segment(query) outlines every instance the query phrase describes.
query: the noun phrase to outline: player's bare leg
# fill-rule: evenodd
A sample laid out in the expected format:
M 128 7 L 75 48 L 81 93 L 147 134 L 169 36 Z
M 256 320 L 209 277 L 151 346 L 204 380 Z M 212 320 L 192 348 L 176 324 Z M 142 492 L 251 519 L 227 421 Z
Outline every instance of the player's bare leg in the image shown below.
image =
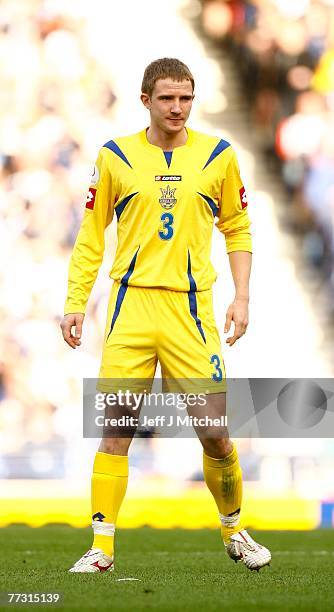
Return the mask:
M 240 514 L 242 498 L 242 474 L 236 449 L 229 437 L 228 429 L 225 425 L 213 426 L 209 425 L 195 428 L 203 448 L 203 469 L 205 481 L 215 500 L 218 508 L 221 525 L 221 533 L 227 553 L 234 561 L 242 561 L 251 570 L 258 570 L 271 562 L 271 555 L 268 549 L 256 543 L 242 527 L 240 523 Z M 208 416 L 210 420 L 217 419 L 224 422 L 221 418 L 226 416 L 226 393 L 206 395 L 206 406 L 188 407 L 188 413 L 193 416 Z
M 114 537 L 118 513 L 126 492 L 128 477 L 128 451 L 136 430 L 136 425 L 127 427 L 109 426 L 104 428 L 103 435 L 95 458 L 92 477 L 92 523 L 94 538 L 91 549 L 77 561 L 69 571 L 75 573 L 98 573 L 107 571 L 111 572 L 114 568 Z M 105 406 L 105 418 L 133 417 L 134 413 L 131 406 L 123 406 L 109 407 Z M 140 409 L 138 409 L 136 416 L 139 416 Z

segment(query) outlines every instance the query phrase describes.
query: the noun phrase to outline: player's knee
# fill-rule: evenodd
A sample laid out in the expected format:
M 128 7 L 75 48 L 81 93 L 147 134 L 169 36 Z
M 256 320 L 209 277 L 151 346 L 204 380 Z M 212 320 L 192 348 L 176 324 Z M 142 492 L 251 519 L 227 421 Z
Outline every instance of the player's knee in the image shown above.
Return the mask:
M 202 440 L 202 443 L 205 454 L 210 457 L 217 458 L 223 458 L 230 454 L 233 449 L 233 445 L 229 437 L 225 437 L 221 438 L 209 438 Z
M 127 438 L 102 438 L 99 448 L 99 452 L 102 452 L 115 455 L 127 455 L 128 451 L 131 441 Z

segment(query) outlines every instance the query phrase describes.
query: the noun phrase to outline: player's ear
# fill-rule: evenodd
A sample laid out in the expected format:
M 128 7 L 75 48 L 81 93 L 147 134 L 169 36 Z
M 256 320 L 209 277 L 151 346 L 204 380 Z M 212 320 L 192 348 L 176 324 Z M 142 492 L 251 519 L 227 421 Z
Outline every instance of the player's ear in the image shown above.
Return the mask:
M 140 98 L 142 102 L 147 109 L 150 109 L 151 107 L 151 100 L 148 94 L 142 92 Z

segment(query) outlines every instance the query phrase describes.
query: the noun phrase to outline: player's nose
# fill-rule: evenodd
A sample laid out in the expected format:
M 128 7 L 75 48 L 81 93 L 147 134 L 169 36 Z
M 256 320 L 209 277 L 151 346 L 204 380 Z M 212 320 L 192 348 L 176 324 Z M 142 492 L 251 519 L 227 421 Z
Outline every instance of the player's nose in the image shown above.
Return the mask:
M 171 111 L 174 114 L 181 114 L 182 110 L 179 102 L 174 102 L 172 106 Z

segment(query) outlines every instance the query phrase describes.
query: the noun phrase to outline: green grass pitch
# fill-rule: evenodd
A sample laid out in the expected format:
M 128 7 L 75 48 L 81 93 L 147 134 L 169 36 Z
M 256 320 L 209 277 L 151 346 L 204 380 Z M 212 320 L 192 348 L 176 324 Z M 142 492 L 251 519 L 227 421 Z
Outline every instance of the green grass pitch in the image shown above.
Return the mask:
M 218 530 L 156 530 L 149 528 L 117 531 L 116 572 L 96 575 L 68 574 L 67 570 L 90 546 L 91 530 L 55 525 L 34 529 L 19 525 L 1 529 L 1 591 L 21 593 L 62 593 L 61 610 L 88 610 L 147 611 L 247 611 L 275 610 L 280 612 L 295 611 L 325 611 L 334 609 L 334 530 L 321 530 L 309 532 L 251 532 L 254 538 L 271 549 L 273 558 L 271 568 L 264 568 L 258 573 L 249 571 L 240 563 L 236 564 L 227 557 L 223 549 Z M 2 594 L 2 609 L 10 610 L 19 606 L 6 605 Z M 137 581 L 117 581 L 121 578 L 137 578 Z M 36 607 L 32 604 L 24 604 L 24 608 Z M 56 608 L 59 604 L 39 607 Z

